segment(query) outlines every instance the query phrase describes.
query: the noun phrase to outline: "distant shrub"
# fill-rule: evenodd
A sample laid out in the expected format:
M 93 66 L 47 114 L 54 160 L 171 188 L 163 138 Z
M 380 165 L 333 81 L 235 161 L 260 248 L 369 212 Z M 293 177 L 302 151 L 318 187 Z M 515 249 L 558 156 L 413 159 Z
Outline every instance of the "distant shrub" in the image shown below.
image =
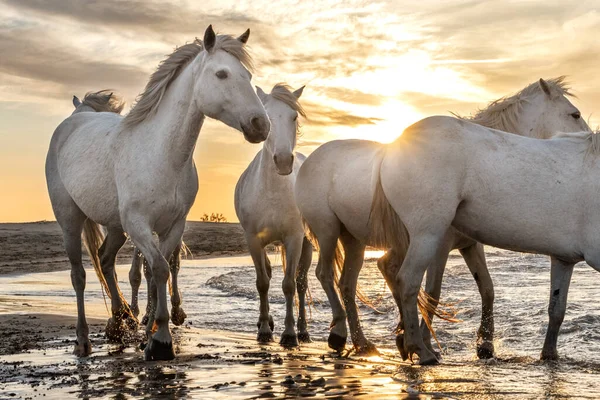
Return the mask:
M 202 217 L 200 217 L 200 221 L 205 222 L 211 222 L 222 223 L 227 222 L 227 218 L 221 213 L 212 213 L 209 215 L 205 213 L 204 213 Z

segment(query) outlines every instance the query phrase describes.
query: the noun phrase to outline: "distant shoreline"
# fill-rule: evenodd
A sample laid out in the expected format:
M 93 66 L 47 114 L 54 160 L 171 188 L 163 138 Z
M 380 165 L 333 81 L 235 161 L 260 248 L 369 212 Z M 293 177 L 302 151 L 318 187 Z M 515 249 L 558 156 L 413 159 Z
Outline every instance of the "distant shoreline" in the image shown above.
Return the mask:
M 38 221 L 36 222 L 10 223 L 0 223 L 0 275 L 39 272 L 47 272 L 71 269 L 64 249 L 61 229 L 56 221 Z M 203 258 L 207 256 L 233 255 L 247 253 L 247 248 L 243 230 L 239 223 L 216 223 L 210 222 L 188 221 L 183 239 L 192 252 L 192 258 Z M 128 240 L 119 253 L 117 263 L 130 263 L 133 247 Z M 89 260 L 84 250 L 84 263 L 88 266 Z

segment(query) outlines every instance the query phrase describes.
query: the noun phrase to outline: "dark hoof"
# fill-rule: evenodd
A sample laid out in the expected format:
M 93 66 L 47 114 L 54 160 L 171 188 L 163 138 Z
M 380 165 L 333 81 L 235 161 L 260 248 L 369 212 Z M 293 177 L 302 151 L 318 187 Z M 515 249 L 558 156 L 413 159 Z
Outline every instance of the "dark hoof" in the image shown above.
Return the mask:
M 556 361 L 559 359 L 558 352 L 555 350 L 547 351 L 543 350 L 541 354 L 541 360 L 546 361 Z
M 148 324 L 148 320 L 149 320 L 148 314 L 145 314 L 142 319 L 141 322 L 142 325 L 146 325 Z
M 105 333 L 107 338 L 110 342 L 114 342 L 121 343 L 126 335 L 128 328 L 123 320 L 116 321 L 112 316 L 108 321 L 105 329 Z
M 181 326 L 184 322 L 187 316 L 185 312 L 184 312 L 182 308 L 178 307 L 179 308 L 173 308 L 171 314 L 171 320 L 173 324 L 177 326 Z
M 73 354 L 78 357 L 86 357 L 90 355 L 92 351 L 92 348 L 90 340 L 86 340 L 81 343 L 80 343 L 76 341 L 75 348 L 74 346 Z
M 288 334 L 282 334 L 280 341 L 280 345 L 286 348 L 291 348 L 298 347 L 299 344 L 297 335 L 293 334 L 294 335 Z
M 439 360 L 432 354 L 427 357 L 423 359 L 419 359 L 419 365 L 437 365 L 439 364 Z
M 267 332 L 259 332 L 257 336 L 257 341 L 260 343 L 268 343 L 273 341 L 273 336 L 271 332 L 265 333 Z
M 148 361 L 171 360 L 175 359 L 175 354 L 173 348 L 172 342 L 167 343 L 163 343 L 153 339 L 150 339 L 144 351 L 145 353 L 145 360 Z
M 408 353 L 404 346 L 404 334 L 398 334 L 396 337 L 396 345 L 400 353 L 402 358 L 404 361 L 408 359 Z
M 308 332 L 301 332 L 299 333 L 298 334 L 298 341 L 301 343 L 311 343 L 312 341 Z
M 360 356 L 373 356 L 380 355 L 380 353 L 376 347 L 375 345 L 368 341 L 365 345 L 355 346 L 355 355 Z
M 347 338 L 343 337 L 340 336 L 334 333 L 330 333 L 328 339 L 328 346 L 334 350 L 339 352 L 345 349 Z
M 494 347 L 493 343 L 489 341 L 484 341 L 486 342 L 483 342 L 477 346 L 477 355 L 479 359 L 489 359 L 494 358 Z

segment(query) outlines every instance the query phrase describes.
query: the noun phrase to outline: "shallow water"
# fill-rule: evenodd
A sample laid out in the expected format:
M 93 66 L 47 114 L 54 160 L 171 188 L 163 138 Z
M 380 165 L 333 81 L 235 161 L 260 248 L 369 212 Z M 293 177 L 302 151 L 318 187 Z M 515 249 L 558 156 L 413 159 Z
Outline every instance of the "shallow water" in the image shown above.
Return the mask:
M 563 359 L 557 363 L 542 363 L 538 361 L 546 329 L 550 270 L 548 257 L 520 254 L 494 249 L 487 249 L 488 264 L 495 286 L 496 361 L 478 361 L 475 355 L 475 342 L 481 309 L 479 295 L 474 281 L 458 253 L 452 253 L 447 266 L 442 293 L 442 301 L 457 303 L 461 323 L 433 322 L 442 347 L 443 362 L 441 366 L 424 368 L 398 363 L 394 382 L 433 396 L 446 396 L 464 398 L 532 398 L 555 397 L 600 398 L 600 307 L 594 299 L 600 299 L 599 275 L 584 263 L 576 266 L 570 289 L 567 313 L 561 331 L 558 350 Z M 189 324 L 193 327 L 255 334 L 258 315 L 258 298 L 255 287 L 255 273 L 249 256 L 236 256 L 188 261 L 183 261 L 179 280 Z M 59 272 L 0 277 L 0 312 L 9 312 L 11 302 L 35 302 L 37 311 L 76 314 L 74 294 L 67 271 Z M 398 357 L 392 332 L 397 323 L 398 313 L 373 260 L 368 260 L 363 269 L 360 280 L 363 291 L 379 302 L 378 308 L 386 313 L 378 314 L 361 305 L 362 323 L 367 337 L 391 357 Z M 331 316 L 326 297 L 314 275 L 314 265 L 308 278 L 313 301 L 309 330 L 314 341 L 326 341 Z M 271 256 L 274 267 L 270 293 L 271 310 L 275 323 L 275 336 L 283 331 L 284 299 L 281 288 L 282 273 L 278 256 Z M 102 295 L 93 273 L 89 270 L 86 297 L 88 315 L 106 316 Z M 129 298 L 130 289 L 127 280 L 127 266 L 118 266 L 118 274 L 123 292 Z M 30 363 L 34 354 L 10 356 Z M 198 380 L 207 375 L 186 371 Z M 142 286 L 142 310 L 145 303 L 145 282 Z M 188 391 L 174 397 L 184 397 L 194 393 Z M 227 397 L 243 394 L 231 390 Z

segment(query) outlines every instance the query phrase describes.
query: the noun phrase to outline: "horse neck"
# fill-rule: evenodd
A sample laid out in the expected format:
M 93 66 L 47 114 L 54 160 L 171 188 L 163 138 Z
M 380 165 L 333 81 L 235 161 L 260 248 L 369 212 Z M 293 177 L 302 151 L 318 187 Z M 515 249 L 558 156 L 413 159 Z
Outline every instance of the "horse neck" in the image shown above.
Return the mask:
M 163 97 L 155 115 L 149 118 L 143 123 L 146 127 L 145 132 L 152 131 L 154 136 L 146 139 L 151 142 L 165 154 L 165 163 L 178 170 L 188 163 L 192 163 L 192 157 L 196 142 L 205 117 L 194 98 L 194 90 L 193 65 L 197 62 L 201 62 L 199 57 L 187 65 L 177 78 L 170 84 Z

